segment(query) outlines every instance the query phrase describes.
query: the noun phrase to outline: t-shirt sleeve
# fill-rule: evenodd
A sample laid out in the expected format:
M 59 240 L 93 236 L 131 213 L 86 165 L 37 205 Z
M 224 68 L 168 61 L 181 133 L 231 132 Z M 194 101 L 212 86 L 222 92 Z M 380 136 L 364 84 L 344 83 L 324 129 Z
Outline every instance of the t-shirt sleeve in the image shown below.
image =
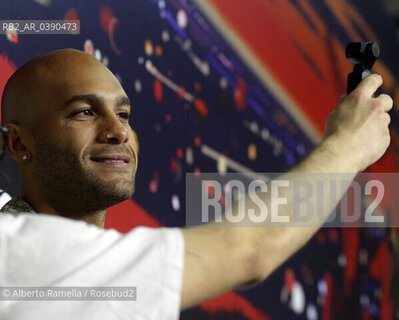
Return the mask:
M 83 222 L 46 215 L 23 214 L 18 216 L 4 215 L 0 217 L 0 287 L 20 286 L 25 287 L 115 287 L 135 287 L 137 300 L 133 301 L 117 301 L 113 300 L 97 301 L 0 301 L 0 318 L 8 318 L 7 315 L 14 315 L 9 319 L 24 319 L 23 315 L 29 315 L 28 319 L 35 319 L 34 314 L 38 312 L 41 318 L 45 315 L 51 316 L 53 312 L 57 312 L 57 319 L 60 314 L 65 315 L 65 319 L 74 317 L 79 319 L 94 318 L 98 315 L 105 319 L 178 319 L 179 315 L 184 258 L 184 242 L 181 230 L 177 228 L 163 228 L 157 229 L 138 227 L 126 234 L 122 234 L 114 230 L 103 230 Z

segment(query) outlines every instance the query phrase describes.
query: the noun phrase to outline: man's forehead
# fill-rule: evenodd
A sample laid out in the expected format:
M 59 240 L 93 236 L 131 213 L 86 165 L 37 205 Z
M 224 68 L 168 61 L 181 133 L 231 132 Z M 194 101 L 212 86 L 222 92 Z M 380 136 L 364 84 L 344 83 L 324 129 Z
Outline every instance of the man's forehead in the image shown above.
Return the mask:
M 65 101 L 77 95 L 91 94 L 93 93 L 105 97 L 111 95 L 115 96 L 126 95 L 119 82 L 109 69 L 103 65 L 93 57 L 83 53 L 77 53 L 73 52 L 69 54 L 60 53 L 56 58 L 52 57 L 44 60 L 42 64 L 43 68 L 41 81 L 43 82 L 40 86 L 48 87 L 54 95 L 59 95 Z
M 108 103 L 121 105 L 121 99 L 125 105 L 130 105 L 130 102 L 125 92 L 117 80 L 112 77 L 96 73 L 91 75 L 79 74 L 66 76 L 57 80 L 57 88 L 55 88 L 54 92 L 59 92 L 57 96 L 62 100 L 62 104 L 72 104 L 73 102 L 82 101 L 92 104 L 104 104 Z

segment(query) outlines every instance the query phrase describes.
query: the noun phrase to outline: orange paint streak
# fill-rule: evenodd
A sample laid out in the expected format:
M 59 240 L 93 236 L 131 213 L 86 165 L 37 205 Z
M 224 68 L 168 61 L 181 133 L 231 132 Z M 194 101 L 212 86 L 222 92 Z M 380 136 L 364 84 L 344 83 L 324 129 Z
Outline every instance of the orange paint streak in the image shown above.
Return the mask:
M 312 22 L 315 26 L 319 34 L 323 34 L 324 35 L 328 33 L 327 29 L 325 25 L 314 9 L 313 9 L 308 0 L 299 0 L 298 2 Z
M 195 109 L 203 116 L 208 116 L 208 109 L 204 102 L 201 99 L 197 98 L 194 102 Z
M 345 0 L 325 0 L 326 5 L 327 5 L 340 23 L 344 28 L 353 41 L 362 41 L 367 40 L 362 38 L 356 29 L 354 23 L 361 29 L 363 33 L 367 36 L 368 40 L 379 42 L 378 38 L 361 14 L 357 11 L 355 7 Z

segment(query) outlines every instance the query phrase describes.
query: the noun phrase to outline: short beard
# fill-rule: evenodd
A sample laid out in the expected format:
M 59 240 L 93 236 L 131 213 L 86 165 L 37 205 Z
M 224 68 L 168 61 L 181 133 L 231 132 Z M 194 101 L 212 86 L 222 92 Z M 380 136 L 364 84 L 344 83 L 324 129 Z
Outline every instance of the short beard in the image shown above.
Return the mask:
M 41 185 L 46 200 L 51 207 L 59 214 L 63 216 L 77 219 L 105 209 L 131 198 L 135 190 L 135 169 L 130 180 L 121 180 L 116 183 L 103 181 L 92 171 L 83 167 L 78 155 L 71 151 L 59 148 L 35 138 L 36 149 L 35 170 L 36 176 Z M 125 147 L 109 145 L 105 153 L 114 153 L 117 148 L 119 152 L 128 153 L 134 158 L 132 154 Z

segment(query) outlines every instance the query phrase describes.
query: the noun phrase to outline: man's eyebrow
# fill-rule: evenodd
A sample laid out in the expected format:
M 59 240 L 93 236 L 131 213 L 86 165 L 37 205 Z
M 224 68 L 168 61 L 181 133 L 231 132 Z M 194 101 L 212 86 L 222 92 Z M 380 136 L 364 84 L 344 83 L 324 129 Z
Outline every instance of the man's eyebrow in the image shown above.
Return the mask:
M 78 95 L 74 96 L 67 101 L 64 105 L 63 108 L 67 108 L 70 105 L 76 102 L 85 102 L 91 105 L 100 105 L 104 102 L 102 98 L 95 94 L 87 94 L 85 95 Z
M 104 103 L 104 99 L 103 99 L 99 96 L 95 94 L 86 94 L 84 95 L 78 95 L 74 96 L 67 101 L 64 105 L 63 107 L 66 108 L 70 105 L 76 102 L 84 102 L 91 105 L 103 105 Z M 131 104 L 130 99 L 126 96 L 120 96 L 115 99 L 114 106 L 116 107 L 127 106 L 131 106 Z
M 131 104 L 130 99 L 126 96 L 120 96 L 115 99 L 115 107 L 127 106 L 131 106 Z

